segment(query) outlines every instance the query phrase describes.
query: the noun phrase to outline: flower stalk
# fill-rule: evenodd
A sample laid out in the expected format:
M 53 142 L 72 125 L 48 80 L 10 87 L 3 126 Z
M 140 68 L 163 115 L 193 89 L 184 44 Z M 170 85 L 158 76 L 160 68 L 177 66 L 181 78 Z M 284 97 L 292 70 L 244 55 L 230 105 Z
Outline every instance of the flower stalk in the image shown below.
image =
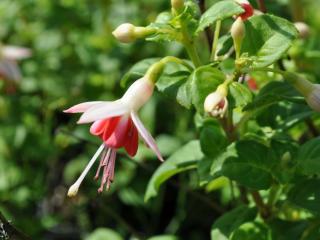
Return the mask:
M 222 21 L 220 20 L 219 19 L 216 23 L 214 35 L 214 39 L 212 45 L 211 58 L 210 56 L 211 61 L 215 61 L 216 59 L 216 52 L 218 44 L 219 37 L 221 28 L 221 25 Z

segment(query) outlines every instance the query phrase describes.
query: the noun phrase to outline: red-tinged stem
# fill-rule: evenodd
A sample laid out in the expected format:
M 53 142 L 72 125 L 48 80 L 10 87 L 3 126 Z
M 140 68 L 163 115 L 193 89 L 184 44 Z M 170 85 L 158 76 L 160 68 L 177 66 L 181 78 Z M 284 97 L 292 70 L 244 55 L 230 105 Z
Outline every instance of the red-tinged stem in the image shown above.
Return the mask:
M 264 0 L 257 0 L 259 6 L 259 10 L 264 13 L 268 12 L 267 11 L 266 6 Z
M 266 204 L 264 203 L 262 198 L 259 192 L 257 191 L 252 191 L 251 194 L 254 201 L 258 209 L 260 214 L 263 219 L 268 219 L 270 216 L 271 215 L 270 210 Z

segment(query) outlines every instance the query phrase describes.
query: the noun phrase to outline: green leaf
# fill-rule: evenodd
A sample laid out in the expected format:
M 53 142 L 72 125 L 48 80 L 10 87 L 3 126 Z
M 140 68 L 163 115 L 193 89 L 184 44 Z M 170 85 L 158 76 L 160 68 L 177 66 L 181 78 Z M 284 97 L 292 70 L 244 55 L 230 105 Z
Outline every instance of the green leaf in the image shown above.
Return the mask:
M 171 96 L 176 94 L 177 88 L 185 81 L 186 81 L 190 74 L 190 72 L 186 66 L 172 62 L 166 63 L 166 65 L 162 74 L 156 84 L 158 90 L 167 94 Z M 121 86 L 124 87 L 136 80 L 144 76 L 150 66 L 155 63 L 161 60 L 161 58 L 148 58 L 150 59 L 145 59 L 139 62 L 132 66 L 129 70 L 123 77 L 121 80 Z
M 272 219 L 274 220 L 270 221 L 268 225 L 271 227 L 272 231 L 272 239 L 281 240 L 301 240 L 301 239 L 303 232 L 308 225 L 307 221 L 286 221 L 278 219 Z
M 210 171 L 210 175 L 211 175 L 214 177 L 219 177 L 222 175 L 221 172 L 223 164 L 226 160 L 232 157 L 237 157 L 237 152 L 236 145 L 234 142 L 227 147 L 225 151 L 224 151 L 218 156 L 213 160 Z
M 196 13 L 197 5 L 191 1 L 184 2 L 186 7 L 182 13 L 175 17 L 170 19 L 167 15 L 159 15 L 154 23 L 152 23 L 148 26 L 156 29 L 156 33 L 150 36 L 145 40 L 159 42 L 171 41 L 175 41 L 182 42 L 183 38 L 182 28 L 181 26 L 181 22 L 184 24 L 185 28 L 190 35 L 193 35 L 198 25 L 197 21 L 194 17 Z
M 269 83 L 261 89 L 259 93 L 256 97 L 253 102 L 247 105 L 244 109 L 245 110 L 250 110 L 260 108 L 265 108 L 269 106 L 280 102 L 281 101 L 285 101 L 283 100 L 299 103 L 304 102 L 304 100 L 292 86 L 292 85 L 286 82 L 278 82 L 274 81 Z
M 320 198 L 320 190 L 319 186 L 320 184 L 320 180 L 318 179 L 309 179 L 302 181 L 295 185 L 290 191 L 288 195 L 288 200 L 292 203 L 298 206 L 318 215 L 320 214 L 320 204 L 319 206 Z
M 206 185 L 208 183 L 215 178 L 210 174 L 210 171 L 213 160 L 211 158 L 205 157 L 199 161 L 197 165 L 197 171 L 199 178 L 199 185 L 202 186 Z
M 188 143 L 175 152 L 174 154 L 163 163 L 160 166 L 154 173 L 149 182 L 147 188 L 145 195 L 145 201 L 147 201 L 151 198 L 157 195 L 159 189 L 161 185 L 171 177 L 181 172 L 196 168 L 198 161 L 203 158 L 203 154 L 201 150 L 199 141 L 194 140 Z
M 191 81 L 188 80 L 188 81 L 182 84 L 179 88 L 177 93 L 177 97 L 176 98 L 178 103 L 184 107 L 188 109 L 190 109 L 191 105 L 192 105 L 191 92 Z
M 219 218 L 213 225 L 211 229 L 211 240 L 228 240 L 232 233 L 240 226 L 244 223 L 254 220 L 257 214 L 257 210 L 254 208 L 250 208 L 247 206 L 240 206 L 226 213 Z
M 160 43 L 165 42 L 177 41 L 181 41 L 182 37 L 182 36 L 178 29 L 176 29 L 169 23 L 152 23 L 147 27 L 150 27 L 156 29 L 156 32 L 150 36 L 146 38 L 147 41 L 151 41 Z
M 227 53 L 233 45 L 233 40 L 230 33 L 229 34 L 221 36 L 218 41 L 217 52 L 217 56 L 221 56 Z
M 234 232 L 231 238 L 231 240 L 272 240 L 271 236 L 271 232 L 267 226 L 261 223 L 257 222 L 248 222 L 250 223 L 245 223 L 242 225 L 236 230 Z
M 163 12 L 159 14 L 158 13 L 157 19 L 156 17 L 155 23 L 167 24 L 168 23 L 172 20 L 172 14 L 169 12 Z
M 235 15 L 238 15 L 244 12 L 244 9 L 238 4 L 234 1 L 228 0 L 224 1 L 220 1 L 213 5 L 201 16 L 197 32 L 199 32 L 203 30 L 207 27 L 213 24 L 218 20 L 222 20 L 226 18 L 231 17 Z
M 225 78 L 224 74 L 218 69 L 214 68 L 210 65 L 206 65 L 198 68 L 192 73 L 187 81 L 183 84 L 180 87 L 177 94 L 177 101 L 183 106 L 189 109 L 191 107 L 191 103 L 194 105 L 198 112 L 203 113 L 203 107 L 204 101 L 208 94 L 216 90 L 219 84 L 223 82 Z
M 236 107 L 243 107 L 248 104 L 252 101 L 252 92 L 244 85 L 236 82 L 232 82 L 234 83 L 230 84 L 229 91 L 230 91 L 230 95 L 232 98 L 232 105 Z
M 113 230 L 106 228 L 98 228 L 93 232 L 89 235 L 89 236 L 84 239 L 86 240 L 123 240 L 123 238 L 117 233 Z
M 192 102 L 198 112 L 203 113 L 204 103 L 205 99 L 210 93 L 215 91 L 219 84 L 221 84 L 225 79 L 225 77 L 223 73 L 219 70 L 218 69 L 208 65 L 209 66 L 202 66 L 195 70 L 188 81 L 191 81 L 191 96 Z
M 287 138 L 289 139 L 272 139 L 271 144 L 270 144 L 276 155 L 278 160 L 278 163 L 274 166 L 272 170 L 272 174 L 277 180 L 279 182 L 282 184 L 287 184 L 294 180 L 295 175 L 296 171 L 296 162 L 294 158 L 295 155 L 296 157 L 297 147 L 292 140 L 293 139 Z
M 154 63 L 160 60 L 162 58 L 149 58 L 141 61 L 132 66 L 129 70 L 123 77 L 120 82 L 122 87 L 125 87 L 130 83 L 144 76 L 144 75 L 150 66 Z
M 303 174 L 310 175 L 320 175 L 320 138 L 316 138 L 309 141 L 300 147 L 297 154 L 297 160 L 298 164 L 297 169 L 303 173 Z
M 296 38 L 298 33 L 296 29 L 293 24 L 286 20 L 282 18 L 271 15 L 265 14 L 258 16 L 254 16 L 249 19 L 245 22 L 246 30 L 246 34 L 243 43 L 242 52 L 245 53 L 246 51 L 249 55 L 254 57 L 253 67 L 264 67 L 269 65 L 280 59 L 285 52 L 289 49 L 292 43 Z
M 175 98 L 179 89 L 179 88 L 188 78 L 190 74 L 190 72 L 188 71 L 177 71 L 173 73 L 167 73 L 167 71 L 164 73 L 163 73 L 157 82 L 156 85 L 159 91 L 164 93 L 169 96 Z
M 227 177 L 238 182 L 240 184 L 253 189 L 265 189 L 269 188 L 272 182 L 272 176 L 270 172 L 276 160 L 275 155 L 271 149 L 260 143 L 250 140 L 244 140 L 236 143 L 236 147 L 238 156 L 229 158 L 223 163 L 222 170 L 222 174 Z
M 171 235 L 163 235 L 159 236 L 155 236 L 147 239 L 148 240 L 177 240 L 179 239 L 175 236 Z
M 180 139 L 178 137 L 171 135 L 162 134 L 157 136 L 156 141 L 159 149 L 163 156 L 167 156 L 173 154 L 181 145 Z
M 200 137 L 200 143 L 202 152 L 207 156 L 211 158 L 214 158 L 224 151 L 228 144 L 227 138 L 223 130 L 220 125 L 217 121 L 206 121 L 203 126 L 201 130 Z

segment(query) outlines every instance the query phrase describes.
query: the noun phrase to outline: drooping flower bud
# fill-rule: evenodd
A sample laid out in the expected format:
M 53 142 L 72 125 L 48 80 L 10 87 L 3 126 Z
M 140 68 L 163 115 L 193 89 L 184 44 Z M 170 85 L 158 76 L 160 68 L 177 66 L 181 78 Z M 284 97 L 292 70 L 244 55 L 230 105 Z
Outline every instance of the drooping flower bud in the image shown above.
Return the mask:
M 310 29 L 308 25 L 306 23 L 302 22 L 298 22 L 294 23 L 294 24 L 297 29 L 299 33 L 299 37 L 304 39 L 309 37 L 310 33 Z
M 174 12 L 178 13 L 183 9 L 184 5 L 184 0 L 171 0 L 171 5 Z
M 137 27 L 130 23 L 124 23 L 117 27 L 112 33 L 116 39 L 117 38 L 120 42 L 125 43 L 130 43 L 136 40 L 136 39 L 145 37 L 155 32 L 156 31 L 152 28 L 146 27 Z
M 284 75 L 285 79 L 289 82 L 304 96 L 306 101 L 310 107 L 314 110 L 318 112 L 320 112 L 320 84 L 314 84 L 307 80 L 302 76 L 294 73 L 285 73 Z
M 237 4 L 238 2 L 244 10 L 245 12 L 239 15 L 244 22 L 246 20 L 254 14 L 254 9 L 250 3 L 246 0 L 236 0 Z
M 222 118 L 225 114 L 228 108 L 228 102 L 227 97 L 228 91 L 228 87 L 226 84 L 223 84 L 219 85 L 216 91 L 208 95 L 205 100 L 204 105 L 204 110 L 209 114 L 214 117 L 220 117 Z
M 239 16 L 233 24 L 232 23 L 231 31 L 231 35 L 233 39 L 235 51 L 236 53 L 236 58 L 238 59 L 240 56 L 241 49 L 243 40 L 245 36 L 245 26 L 243 21 Z

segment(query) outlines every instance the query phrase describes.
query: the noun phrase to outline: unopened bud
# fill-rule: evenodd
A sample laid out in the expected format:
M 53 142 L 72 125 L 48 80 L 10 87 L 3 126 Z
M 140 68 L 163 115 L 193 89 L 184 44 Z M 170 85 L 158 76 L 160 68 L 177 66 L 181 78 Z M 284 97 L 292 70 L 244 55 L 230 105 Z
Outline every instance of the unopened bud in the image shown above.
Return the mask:
M 299 37 L 304 39 L 309 37 L 310 33 L 310 29 L 308 25 L 306 23 L 302 22 L 298 22 L 294 23 L 294 24 L 297 29 L 299 33 Z
M 225 114 L 228 108 L 228 101 L 226 97 L 228 92 L 228 88 L 226 84 L 223 84 L 219 85 L 216 91 L 208 95 L 205 100 L 204 105 L 204 110 L 212 116 L 215 117 L 220 117 L 222 118 Z
M 310 107 L 314 110 L 318 112 L 320 112 L 320 84 L 314 84 L 307 80 L 302 76 L 294 73 L 285 73 L 284 75 L 285 79 L 291 83 L 305 98 L 306 101 Z
M 171 4 L 172 8 L 173 9 L 178 12 L 182 10 L 180 9 L 183 9 L 184 5 L 184 0 L 171 0 Z
M 145 37 L 155 32 L 156 31 L 152 28 L 146 27 L 137 27 L 130 23 L 124 23 L 117 27 L 112 33 L 116 39 L 117 38 L 120 42 L 125 43 L 130 43 L 136 40 L 136 39 Z
M 245 36 L 245 26 L 243 21 L 239 16 L 233 24 L 232 23 L 231 31 L 231 35 L 233 39 L 234 43 L 235 51 L 236 51 L 237 59 L 239 58 L 241 50 L 242 43 Z
M 236 0 L 237 3 L 241 5 L 241 6 L 244 10 L 245 12 L 239 15 L 239 18 L 240 16 L 242 20 L 246 20 L 254 14 L 254 9 L 250 3 L 246 0 Z

